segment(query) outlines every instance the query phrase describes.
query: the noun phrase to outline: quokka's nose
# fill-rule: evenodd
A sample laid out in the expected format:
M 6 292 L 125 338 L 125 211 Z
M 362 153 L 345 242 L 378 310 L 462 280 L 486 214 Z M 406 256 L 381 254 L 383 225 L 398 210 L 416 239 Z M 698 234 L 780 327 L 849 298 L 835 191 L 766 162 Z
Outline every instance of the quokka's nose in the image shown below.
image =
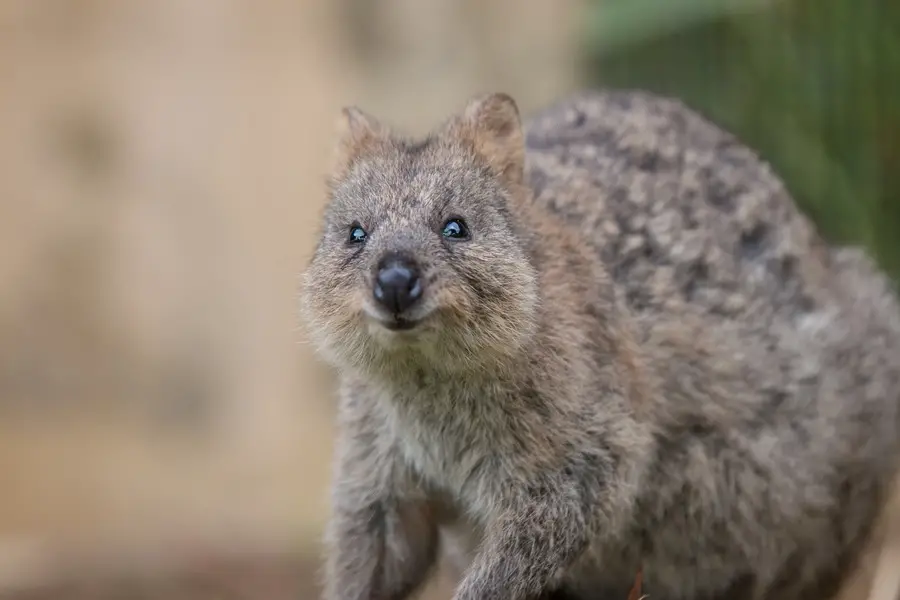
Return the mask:
M 389 255 L 380 262 L 376 276 L 373 291 L 374 298 L 383 306 L 393 314 L 397 315 L 406 311 L 422 297 L 423 287 L 417 266 L 412 260 L 396 255 Z

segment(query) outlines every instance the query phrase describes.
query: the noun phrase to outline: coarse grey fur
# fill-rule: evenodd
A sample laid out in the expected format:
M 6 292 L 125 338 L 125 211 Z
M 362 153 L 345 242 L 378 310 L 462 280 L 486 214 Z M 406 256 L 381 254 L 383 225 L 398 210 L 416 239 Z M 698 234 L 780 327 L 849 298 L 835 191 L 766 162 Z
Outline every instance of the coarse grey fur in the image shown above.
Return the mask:
M 303 307 L 313 340 L 341 376 L 340 426 L 325 578 L 327 600 L 404 599 L 418 589 L 442 548 L 461 577 L 455 600 L 522 600 L 541 597 L 624 599 L 640 568 L 646 593 L 659 600 L 827 598 L 835 593 L 861 549 L 896 472 L 900 423 L 900 308 L 890 282 L 861 250 L 828 246 L 796 207 L 781 181 L 753 151 L 679 102 L 632 90 L 578 94 L 538 113 L 521 128 L 515 102 L 505 94 L 482 95 L 424 139 L 405 139 L 357 109 L 347 109 L 320 241 L 303 281 Z M 371 299 L 372 274 L 380 255 L 401 250 L 422 264 L 426 299 L 409 317 L 422 323 L 410 332 L 389 331 Z M 448 216 L 463 216 L 472 227 L 472 240 L 449 244 L 437 233 Z M 365 245 L 348 247 L 345 232 L 356 221 L 371 231 Z

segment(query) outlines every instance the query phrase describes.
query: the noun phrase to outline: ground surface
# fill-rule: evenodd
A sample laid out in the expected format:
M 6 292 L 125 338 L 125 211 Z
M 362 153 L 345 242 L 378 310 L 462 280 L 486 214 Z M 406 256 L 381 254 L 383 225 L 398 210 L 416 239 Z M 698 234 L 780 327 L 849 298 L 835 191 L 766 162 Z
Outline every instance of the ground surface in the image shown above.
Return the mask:
M 182 567 L 179 572 L 162 575 L 138 577 L 90 577 L 80 581 L 74 579 L 52 585 L 45 585 L 29 590 L 0 596 L 4 600 L 319 600 L 319 589 L 316 583 L 317 564 L 311 559 L 258 558 L 239 560 L 231 559 L 198 561 L 194 564 Z M 422 600 L 439 600 L 447 597 L 448 585 L 439 580 L 430 585 Z

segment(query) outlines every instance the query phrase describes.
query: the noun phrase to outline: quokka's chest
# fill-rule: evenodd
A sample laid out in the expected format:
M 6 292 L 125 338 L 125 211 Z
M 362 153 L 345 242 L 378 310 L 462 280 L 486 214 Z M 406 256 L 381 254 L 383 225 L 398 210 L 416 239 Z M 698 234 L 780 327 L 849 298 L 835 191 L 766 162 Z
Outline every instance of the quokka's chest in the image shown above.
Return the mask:
M 478 512 L 502 477 L 501 445 L 485 426 L 485 422 L 480 422 L 469 415 L 449 411 L 424 415 L 398 411 L 391 418 L 391 433 L 395 446 L 407 468 L 414 473 L 426 488 L 453 499 L 464 512 Z
M 496 464 L 496 455 L 478 437 L 457 429 L 448 423 L 443 427 L 410 427 L 400 431 L 395 439 L 403 460 L 410 469 L 430 488 L 461 500 L 470 494 L 477 494 L 485 486 L 487 475 Z

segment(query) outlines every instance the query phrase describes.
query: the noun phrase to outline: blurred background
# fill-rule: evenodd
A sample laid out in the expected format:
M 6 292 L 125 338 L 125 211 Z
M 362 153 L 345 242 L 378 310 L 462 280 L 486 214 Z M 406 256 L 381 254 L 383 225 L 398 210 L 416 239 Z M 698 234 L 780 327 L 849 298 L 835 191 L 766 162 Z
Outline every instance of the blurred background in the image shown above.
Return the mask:
M 832 239 L 866 244 L 893 275 L 900 277 L 900 4 L 868 0 L 664 0 L 1 0 L 0 5 L 0 599 L 315 598 L 331 456 L 333 395 L 332 377 L 304 343 L 297 312 L 297 279 L 313 247 L 335 120 L 341 105 L 354 103 L 412 133 L 421 132 L 460 107 L 473 93 L 502 90 L 513 94 L 525 114 L 576 90 L 594 86 L 639 87 L 681 97 L 749 142 L 776 166 L 799 201 Z M 900 557 L 889 543 L 898 527 L 887 520 L 845 597 L 893 600 Z M 447 598 L 447 583 L 436 583 L 428 598 Z

